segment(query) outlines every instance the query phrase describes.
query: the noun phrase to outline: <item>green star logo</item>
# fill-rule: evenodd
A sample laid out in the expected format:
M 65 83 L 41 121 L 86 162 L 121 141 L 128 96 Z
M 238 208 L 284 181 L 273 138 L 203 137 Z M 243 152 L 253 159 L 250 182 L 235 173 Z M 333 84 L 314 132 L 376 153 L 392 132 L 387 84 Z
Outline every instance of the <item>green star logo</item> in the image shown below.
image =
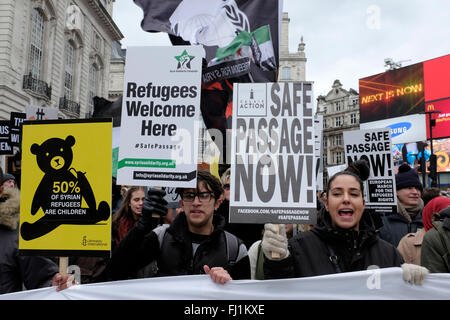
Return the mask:
M 187 70 L 191 69 L 190 63 L 195 57 L 188 54 L 186 50 L 184 50 L 182 54 L 174 57 L 178 62 L 177 70 Z

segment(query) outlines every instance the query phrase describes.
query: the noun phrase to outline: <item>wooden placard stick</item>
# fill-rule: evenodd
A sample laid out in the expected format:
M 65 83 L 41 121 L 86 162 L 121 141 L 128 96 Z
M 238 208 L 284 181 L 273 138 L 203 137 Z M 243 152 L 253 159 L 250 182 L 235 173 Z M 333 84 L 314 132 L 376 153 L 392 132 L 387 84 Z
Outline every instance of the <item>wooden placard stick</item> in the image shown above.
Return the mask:
M 69 257 L 59 257 L 59 273 L 64 276 L 65 275 L 67 274 L 68 264 Z
M 281 255 L 279 253 L 275 252 L 272 251 L 271 253 L 271 257 L 274 259 L 280 259 Z M 275 230 L 277 235 L 278 234 L 280 233 L 280 225 L 278 224 L 274 224 L 276 230 Z

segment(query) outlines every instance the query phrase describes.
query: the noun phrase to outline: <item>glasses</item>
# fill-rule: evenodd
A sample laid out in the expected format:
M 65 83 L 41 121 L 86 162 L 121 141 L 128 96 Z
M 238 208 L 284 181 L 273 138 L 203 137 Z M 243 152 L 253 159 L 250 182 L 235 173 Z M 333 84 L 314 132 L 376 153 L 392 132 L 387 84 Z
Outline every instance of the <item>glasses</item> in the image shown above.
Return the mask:
M 195 199 L 195 197 L 198 197 L 199 201 L 202 202 L 207 202 L 211 200 L 211 197 L 214 195 L 210 192 L 202 192 L 198 193 L 188 192 L 182 194 L 182 200 L 186 202 L 193 202 Z
M 230 188 L 230 184 L 225 184 L 223 187 L 224 189 L 229 190 Z

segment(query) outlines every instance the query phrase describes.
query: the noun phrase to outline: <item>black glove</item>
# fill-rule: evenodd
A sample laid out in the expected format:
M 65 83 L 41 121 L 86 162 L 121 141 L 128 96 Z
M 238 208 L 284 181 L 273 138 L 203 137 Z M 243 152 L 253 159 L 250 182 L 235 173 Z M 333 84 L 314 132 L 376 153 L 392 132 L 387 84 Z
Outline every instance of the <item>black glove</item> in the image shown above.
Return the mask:
M 154 215 L 157 215 L 156 219 L 166 215 L 168 210 L 167 205 L 168 204 L 164 197 L 167 193 L 163 190 L 159 189 L 151 188 L 148 192 L 147 196 L 144 201 L 141 216 L 138 221 L 136 227 L 142 230 L 148 231 L 152 230 L 155 226 L 155 219 Z

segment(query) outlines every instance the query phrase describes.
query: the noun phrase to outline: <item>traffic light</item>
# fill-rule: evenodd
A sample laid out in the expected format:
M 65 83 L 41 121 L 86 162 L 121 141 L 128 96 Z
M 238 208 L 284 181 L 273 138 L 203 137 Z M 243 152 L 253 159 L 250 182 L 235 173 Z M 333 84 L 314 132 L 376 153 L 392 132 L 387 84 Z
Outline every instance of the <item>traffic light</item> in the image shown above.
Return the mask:
M 434 154 L 430 156 L 430 166 L 428 167 L 429 173 L 429 175 L 428 176 L 434 181 L 438 180 L 437 179 L 437 158 L 435 154 Z

